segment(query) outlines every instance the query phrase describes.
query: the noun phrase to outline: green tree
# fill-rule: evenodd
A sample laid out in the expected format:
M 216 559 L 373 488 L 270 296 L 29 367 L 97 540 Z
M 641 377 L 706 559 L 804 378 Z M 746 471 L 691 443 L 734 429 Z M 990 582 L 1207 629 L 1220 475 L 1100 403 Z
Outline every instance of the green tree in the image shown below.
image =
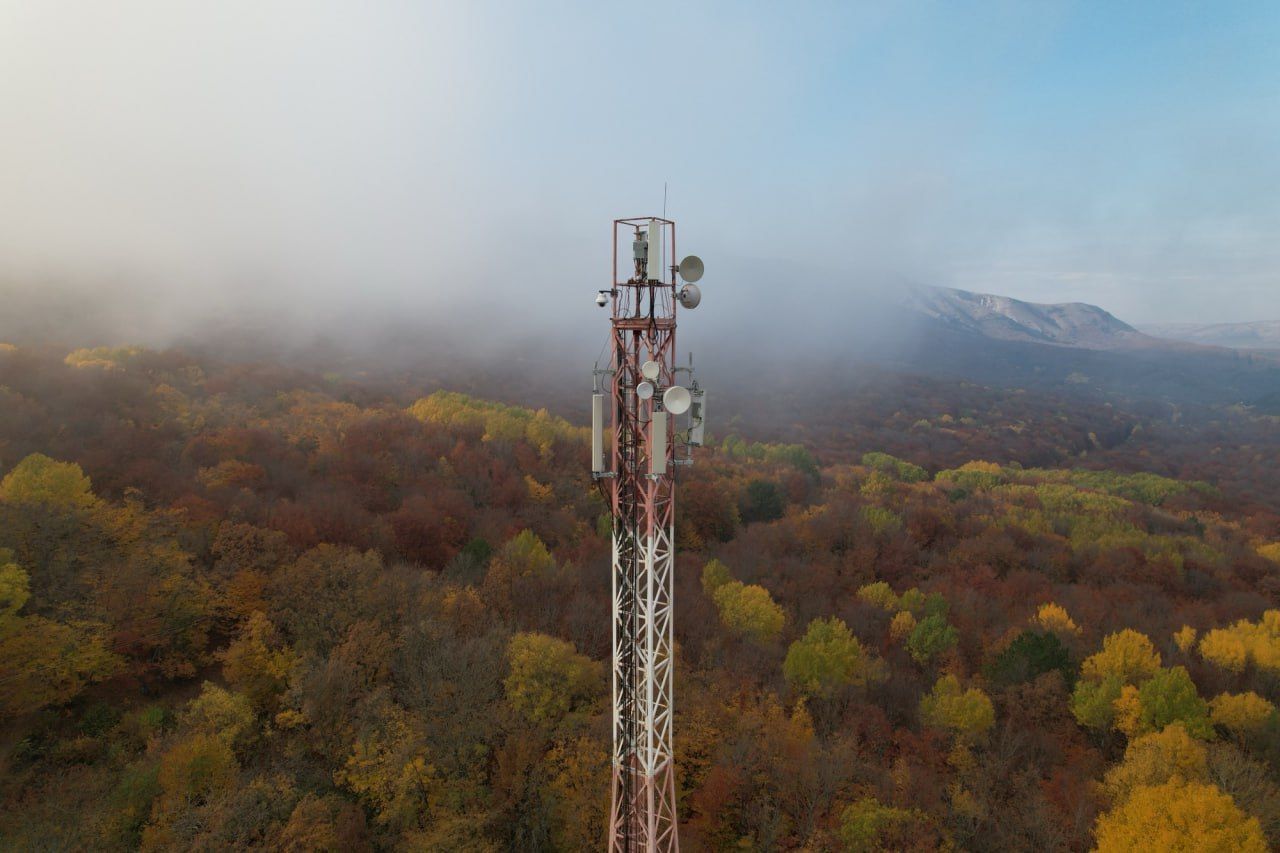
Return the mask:
M 883 675 L 881 662 L 872 659 L 842 620 L 832 617 L 810 621 L 805 635 L 791 644 L 784 662 L 783 670 L 786 680 L 799 694 L 816 697 L 830 697 L 846 686 L 864 687 L 869 681 L 877 680 Z
M 901 481 L 911 483 L 927 481 L 929 476 L 926 470 L 918 466 L 882 452 L 867 452 L 861 458 L 861 464 L 879 471 L 892 475 Z
M 894 533 L 901 529 L 902 519 L 900 515 L 886 508 L 877 506 L 864 506 L 861 512 L 862 517 L 872 529 L 875 535 L 884 536 Z
M 1069 684 L 1073 675 L 1068 653 L 1056 634 L 1023 631 L 986 667 L 986 675 L 992 681 L 1001 685 L 1009 685 L 1031 681 L 1044 673 L 1056 670 L 1062 673 L 1065 681 Z
M 701 575 L 701 583 L 705 594 L 712 596 L 723 585 L 733 580 L 729 567 L 717 559 L 713 558 L 704 565 Z
M 1077 682 L 1072 695 L 1071 706 L 1072 714 L 1081 725 L 1102 732 L 1110 730 L 1114 724 L 1116 716 L 1115 703 L 1120 697 L 1125 686 L 1119 677 L 1114 676 L 1098 681 L 1082 679 Z
M 919 840 L 920 830 L 929 830 L 929 818 L 917 809 L 905 809 L 886 806 L 873 797 L 864 797 L 844 808 L 840 814 L 839 837 L 847 853 L 873 853 L 873 851 L 910 849 L 912 841 Z
M 511 576 L 524 577 L 549 577 L 554 571 L 556 566 L 555 559 L 540 538 L 529 529 L 522 531 L 501 547 L 493 561 L 502 564 Z
M 1167 669 L 1161 669 L 1139 687 L 1138 694 L 1140 705 L 1140 732 L 1157 731 L 1174 722 L 1181 723 L 1191 735 L 1203 739 L 1212 739 L 1214 734 L 1209 715 L 1209 705 L 1199 696 L 1195 685 L 1184 667 L 1177 666 Z
M 755 479 L 749 482 L 739 506 L 741 520 L 744 524 L 773 521 L 782 517 L 786 502 L 782 491 L 777 484 L 769 480 Z
M 106 800 L 106 817 L 102 828 L 107 841 L 118 844 L 121 849 L 133 849 L 139 846 L 143 829 L 151 815 L 153 803 L 161 791 L 158 778 L 159 762 L 152 758 L 129 765 L 122 770 Z
M 919 622 L 908 637 L 907 648 L 913 659 L 922 664 L 926 664 L 936 656 L 952 648 L 958 640 L 958 633 L 954 627 L 949 624 L 944 616 L 937 614 L 927 617 Z

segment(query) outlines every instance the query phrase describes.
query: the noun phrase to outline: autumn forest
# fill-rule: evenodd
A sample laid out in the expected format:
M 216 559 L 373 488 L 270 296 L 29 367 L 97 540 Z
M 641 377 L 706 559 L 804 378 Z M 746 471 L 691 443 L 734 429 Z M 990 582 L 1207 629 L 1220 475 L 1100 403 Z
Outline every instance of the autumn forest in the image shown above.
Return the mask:
M 539 410 L 506 387 L 475 388 L 403 372 L 376 376 L 177 349 L 0 347 L 0 850 L 591 850 L 601 846 L 609 798 L 609 514 L 589 478 L 586 408 L 571 400 Z M 675 728 L 682 843 L 687 850 L 1269 850 L 1280 846 L 1280 418 L 1241 407 L 1200 407 L 1032 392 L 877 373 L 856 386 L 795 390 L 790 423 L 766 417 L 744 389 L 726 391 L 694 469 L 679 472 Z

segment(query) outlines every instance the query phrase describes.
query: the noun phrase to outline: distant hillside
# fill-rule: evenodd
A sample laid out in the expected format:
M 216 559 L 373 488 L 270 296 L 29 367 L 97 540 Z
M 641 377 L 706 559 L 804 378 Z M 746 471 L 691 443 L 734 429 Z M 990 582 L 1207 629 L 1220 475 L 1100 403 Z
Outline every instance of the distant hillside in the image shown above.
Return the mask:
M 1125 323 L 1100 307 L 1083 303 L 1043 304 L 1026 302 L 1005 296 L 977 293 L 948 288 L 916 287 L 908 294 L 907 307 L 956 330 L 974 333 L 993 339 L 1102 350 L 1142 348 L 1160 346 L 1160 342 Z
M 1263 321 L 1259 322 L 1208 324 L 1182 323 L 1143 325 L 1142 330 L 1149 335 L 1172 340 L 1237 349 L 1280 349 L 1280 321 Z

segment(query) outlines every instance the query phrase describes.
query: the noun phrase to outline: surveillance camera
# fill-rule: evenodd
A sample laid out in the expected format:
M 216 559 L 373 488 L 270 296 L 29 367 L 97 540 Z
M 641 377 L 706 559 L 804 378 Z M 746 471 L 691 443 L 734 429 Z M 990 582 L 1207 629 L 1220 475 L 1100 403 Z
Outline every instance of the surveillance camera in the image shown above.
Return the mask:
M 608 298 L 605 293 L 601 292 L 598 295 L 596 299 L 596 304 L 601 307 L 604 307 L 608 302 Z

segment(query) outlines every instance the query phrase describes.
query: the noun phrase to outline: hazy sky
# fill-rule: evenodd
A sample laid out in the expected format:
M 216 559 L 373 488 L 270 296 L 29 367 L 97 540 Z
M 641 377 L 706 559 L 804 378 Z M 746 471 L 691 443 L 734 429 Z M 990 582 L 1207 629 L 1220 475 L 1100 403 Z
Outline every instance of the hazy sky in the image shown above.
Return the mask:
M 707 259 L 705 313 L 724 303 L 794 298 L 819 313 L 850 289 L 918 282 L 997 292 L 1037 301 L 1095 301 L 1131 322 L 1280 319 L 1280 3 L 625 3 L 237 2 L 0 0 L 0 276 L 11 287 L 44 288 L 71 283 L 107 294 L 144 289 L 149 308 L 318 314 L 355 306 L 401 314 L 526 317 L 599 322 L 591 297 L 606 282 L 611 218 L 661 212 L 664 180 L 683 245 Z

